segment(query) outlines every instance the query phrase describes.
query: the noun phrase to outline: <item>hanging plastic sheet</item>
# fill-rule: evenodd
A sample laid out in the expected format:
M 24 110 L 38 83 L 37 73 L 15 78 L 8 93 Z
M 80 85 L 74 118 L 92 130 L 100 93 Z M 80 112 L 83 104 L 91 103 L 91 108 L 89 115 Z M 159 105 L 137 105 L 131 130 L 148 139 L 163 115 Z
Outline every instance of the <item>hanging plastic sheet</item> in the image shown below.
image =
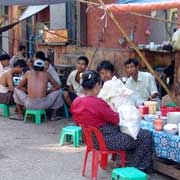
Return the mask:
M 47 7 L 49 6 L 47 5 L 40 5 L 36 6 L 28 6 L 24 12 L 20 17 L 18 21 L 17 19 L 17 22 L 15 22 L 11 24 L 10 24 L 0 27 L 0 33 L 1 33 L 8 30 L 12 28 L 17 24 L 22 21 L 36 14 L 41 11 Z
M 143 12 L 156 10 L 160 10 L 167 9 L 176 8 L 180 7 L 180 1 L 178 0 L 117 0 L 114 4 L 108 5 L 106 5 L 108 9 L 110 9 L 115 13 L 117 13 L 121 11 L 128 12 Z

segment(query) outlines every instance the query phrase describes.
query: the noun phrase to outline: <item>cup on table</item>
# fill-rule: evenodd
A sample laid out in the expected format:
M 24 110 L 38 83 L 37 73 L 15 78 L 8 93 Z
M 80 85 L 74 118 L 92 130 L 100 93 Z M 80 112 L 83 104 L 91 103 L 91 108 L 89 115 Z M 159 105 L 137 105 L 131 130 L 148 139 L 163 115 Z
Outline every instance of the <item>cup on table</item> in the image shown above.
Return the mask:
M 161 131 L 163 127 L 163 120 L 158 118 L 159 119 L 155 119 L 153 123 L 154 125 L 154 129 L 157 131 Z
M 149 48 L 150 50 L 154 50 L 155 48 L 155 43 L 154 42 L 150 42 L 149 44 Z
M 141 118 L 142 117 L 147 114 L 149 113 L 149 108 L 146 106 L 141 105 L 138 107 L 139 113 L 141 114 Z
M 153 101 L 145 101 L 144 104 L 146 106 L 149 108 L 149 114 L 155 114 L 156 112 L 157 106 L 157 102 Z

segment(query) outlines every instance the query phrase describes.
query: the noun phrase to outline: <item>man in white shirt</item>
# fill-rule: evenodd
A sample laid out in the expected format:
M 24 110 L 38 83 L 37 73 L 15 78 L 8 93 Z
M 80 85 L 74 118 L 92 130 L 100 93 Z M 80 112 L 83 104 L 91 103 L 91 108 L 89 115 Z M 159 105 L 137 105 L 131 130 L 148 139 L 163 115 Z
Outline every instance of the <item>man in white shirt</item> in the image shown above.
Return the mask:
M 66 102 L 69 105 L 67 106 L 71 106 L 72 102 L 77 96 L 81 96 L 83 93 L 83 89 L 81 85 L 81 77 L 83 73 L 86 69 L 88 65 L 89 61 L 87 57 L 83 56 L 81 56 L 77 59 L 76 70 L 72 71 L 68 77 L 67 81 L 68 91 L 65 91 L 64 94 L 64 98 Z
M 135 92 L 134 93 L 132 96 L 132 97 L 135 102 L 136 106 L 142 105 L 145 101 L 152 100 L 158 100 L 158 95 L 159 95 L 156 84 L 155 79 L 151 74 L 147 72 L 143 72 L 139 71 L 139 65 L 138 60 L 131 58 L 124 63 L 125 65 L 125 70 L 129 78 L 127 79 L 126 83 L 126 87 L 127 87 Z
M 11 57 L 7 54 L 4 54 L 0 56 L 0 76 L 11 67 L 9 65 L 10 58 Z

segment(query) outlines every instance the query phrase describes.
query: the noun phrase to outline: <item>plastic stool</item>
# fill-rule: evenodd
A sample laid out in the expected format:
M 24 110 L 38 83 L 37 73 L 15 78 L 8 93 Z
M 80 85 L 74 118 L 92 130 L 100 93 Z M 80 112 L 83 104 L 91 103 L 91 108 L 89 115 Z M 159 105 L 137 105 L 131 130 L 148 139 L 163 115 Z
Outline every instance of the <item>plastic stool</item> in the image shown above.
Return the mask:
M 3 109 L 3 116 L 5 117 L 9 117 L 9 105 L 7 104 L 0 104 L 0 108 Z
M 12 104 L 14 105 L 10 105 L 11 108 L 16 108 L 16 104 Z
M 64 100 L 64 106 L 63 104 L 65 116 L 66 118 L 70 118 L 69 108 L 67 104 L 65 102 Z M 62 96 L 64 94 L 64 90 L 62 90 Z
M 148 180 L 148 178 L 147 174 L 133 167 L 125 167 L 123 168 L 117 168 L 112 171 L 112 175 L 111 180 Z
M 73 141 L 74 147 L 78 147 L 79 145 L 80 138 L 82 135 L 82 131 L 81 127 L 77 126 L 67 126 L 63 128 L 61 132 L 59 144 L 62 145 L 64 140 L 64 136 L 66 135 L 66 142 L 70 142 L 71 138 L 72 135 L 73 137 L 74 143 Z
M 66 103 L 64 101 L 64 106 L 63 104 L 64 108 L 65 116 L 66 118 L 70 118 L 69 109 Z
M 26 109 L 24 120 L 24 124 L 26 122 L 27 116 L 28 115 L 34 115 L 35 116 L 35 120 L 36 124 L 37 125 L 41 124 L 41 117 L 43 114 L 46 122 L 47 120 L 46 114 L 45 110 L 38 110 Z

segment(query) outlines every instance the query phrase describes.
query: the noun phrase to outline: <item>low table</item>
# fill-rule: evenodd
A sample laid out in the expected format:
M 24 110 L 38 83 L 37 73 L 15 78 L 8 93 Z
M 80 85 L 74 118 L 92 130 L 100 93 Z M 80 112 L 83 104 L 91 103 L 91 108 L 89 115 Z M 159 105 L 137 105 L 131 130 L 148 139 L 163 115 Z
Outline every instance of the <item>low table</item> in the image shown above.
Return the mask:
M 67 76 L 75 69 L 75 65 L 71 65 L 67 64 L 69 65 L 63 64 L 55 64 L 54 67 L 56 70 L 58 74 L 59 72 L 60 77 L 61 76 L 69 77 Z
M 141 123 L 141 128 L 150 130 L 152 133 L 154 140 L 156 156 L 162 158 L 164 158 L 175 161 L 179 163 L 180 163 L 180 136 L 176 135 L 170 135 L 166 133 L 163 131 L 155 131 L 153 128 L 153 123 L 142 120 Z
M 142 120 L 141 123 L 141 128 L 150 130 L 152 133 L 154 141 L 155 149 L 155 153 L 156 157 L 153 160 L 153 169 L 162 173 L 163 174 L 168 175 L 168 176 L 178 180 L 180 179 L 180 136 L 176 135 L 170 135 L 162 131 L 155 131 L 153 127 L 153 123 L 151 122 L 146 121 Z
M 63 87 L 66 87 L 66 82 L 69 75 L 75 68 L 75 65 L 69 64 L 68 65 L 64 64 L 55 64 L 54 67 L 59 75 L 60 78 L 62 83 Z

